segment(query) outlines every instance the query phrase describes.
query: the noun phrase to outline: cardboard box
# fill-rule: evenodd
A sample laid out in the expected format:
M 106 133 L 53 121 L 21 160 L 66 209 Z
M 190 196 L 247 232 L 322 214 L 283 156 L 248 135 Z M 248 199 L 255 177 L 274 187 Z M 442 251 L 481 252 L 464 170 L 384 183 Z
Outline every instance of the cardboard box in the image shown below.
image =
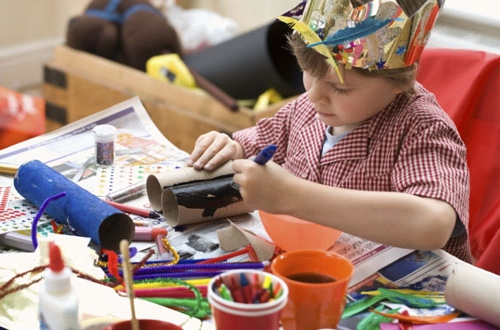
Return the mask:
M 201 134 L 213 130 L 228 133 L 254 125 L 260 118 L 273 115 L 287 100 L 277 103 L 262 111 L 257 112 L 244 107 L 234 113 L 208 94 L 152 78 L 144 72 L 91 54 L 64 46 L 57 46 L 54 51 L 54 59 L 44 65 L 44 82 L 42 88 L 46 102 L 47 132 L 54 129 L 107 108 L 115 104 L 135 96 L 139 96 L 149 114 L 156 125 L 165 136 L 178 147 L 189 152 L 193 147 L 197 137 Z

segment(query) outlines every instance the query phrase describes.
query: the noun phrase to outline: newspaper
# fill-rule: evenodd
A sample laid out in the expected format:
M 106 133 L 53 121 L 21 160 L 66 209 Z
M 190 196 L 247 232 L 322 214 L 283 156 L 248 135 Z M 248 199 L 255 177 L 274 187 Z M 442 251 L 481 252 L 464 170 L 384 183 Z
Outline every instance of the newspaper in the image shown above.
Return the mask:
M 131 181 L 143 179 L 147 172 L 162 168 L 183 166 L 188 154 L 174 146 L 158 129 L 151 120 L 140 100 L 136 97 L 105 110 L 65 126 L 57 130 L 25 141 L 0 151 L 0 164 L 19 166 L 25 162 L 37 159 L 41 161 L 101 198 L 110 191 L 129 185 Z M 13 175 L 0 175 L 0 186 L 3 206 L 0 210 L 0 234 L 12 231 L 31 228 L 32 212 L 38 210 L 32 206 L 26 204 L 22 197 L 18 195 L 13 187 Z M 116 147 L 116 155 L 113 168 L 109 169 L 95 166 L 94 155 L 95 142 L 92 130 L 96 125 L 110 124 L 116 127 L 118 131 Z M 43 225 L 49 218 L 44 214 L 39 223 Z M 128 172 L 117 175 L 119 169 L 126 168 Z M 99 181 L 106 182 L 106 186 L 100 185 Z
M 406 311 L 409 315 L 416 316 L 441 316 L 448 315 L 456 311 L 455 308 L 447 304 L 444 300 L 444 294 L 446 283 L 448 278 L 455 268 L 466 263 L 442 250 L 434 250 L 432 251 L 413 251 L 405 256 L 384 266 L 379 267 L 379 269 L 362 280 L 349 287 L 347 298 L 348 304 L 359 301 L 367 297 L 364 293 L 376 290 L 380 288 L 417 290 L 423 292 L 428 292 L 441 293 L 442 297 L 443 303 L 431 308 L 413 308 L 401 303 L 392 303 L 384 300 L 380 304 L 384 305 L 386 309 L 392 309 L 399 308 L 400 312 Z M 338 325 L 338 330 L 349 329 L 356 329 L 359 323 L 367 317 L 370 312 L 366 310 L 355 315 L 343 318 Z M 473 319 L 467 316 L 462 316 L 451 321 L 468 321 Z
M 350 286 L 354 285 L 378 271 L 381 268 L 411 253 L 413 250 L 398 248 L 384 245 L 374 242 L 362 239 L 358 237 L 350 235 L 346 233 L 342 233 L 342 234 L 330 250 L 338 253 L 349 259 L 355 265 L 355 272 L 350 282 Z
M 152 122 L 146 110 L 138 98 L 133 98 L 107 109 L 65 126 L 60 129 L 25 141 L 0 151 L 0 164 L 18 166 L 25 162 L 38 159 L 99 197 L 104 197 L 111 189 L 118 189 L 142 179 L 150 172 L 168 168 L 177 168 L 183 166 L 188 154 L 171 144 Z M 23 231 L 30 230 L 34 215 L 39 209 L 26 201 L 16 191 L 13 186 L 14 175 L 5 173 L 0 176 L 1 203 L 0 208 L 0 234 L 7 235 L 19 230 Z M 33 297 L 36 284 L 0 301 L 0 327 L 13 328 L 34 328 L 38 323 L 36 311 L 36 300 L 23 297 Z M 95 167 L 93 127 L 102 124 L 111 124 L 117 128 L 116 153 L 113 168 Z M 188 316 L 176 311 L 144 301 L 137 301 L 137 317 L 148 318 L 155 317 L 178 323 L 184 323 L 183 329 L 214 329 L 213 325 Z M 101 310 L 94 314 L 98 310 L 93 306 L 101 302 L 94 302 L 83 299 L 81 308 L 87 317 L 93 315 L 123 318 L 127 318 L 128 299 L 120 299 L 112 289 L 105 298 L 102 292 L 97 295 L 102 298 Z M 17 249 L 1 248 L 6 254 L 1 255 L 0 284 L 7 280 L 17 267 L 29 268 L 36 263 L 35 254 L 20 253 Z M 50 216 L 43 214 L 39 221 L 38 234 L 44 234 L 51 231 Z M 147 207 L 147 198 L 143 196 L 136 201 L 141 207 Z M 151 225 L 161 225 L 163 219 L 158 219 Z M 10 257 L 16 258 L 17 262 L 5 261 Z M 114 302 L 102 309 L 105 301 Z M 92 296 L 82 289 L 82 296 Z M 18 301 L 25 301 L 21 309 L 12 307 L 21 307 Z M 31 240 L 28 232 L 27 239 Z

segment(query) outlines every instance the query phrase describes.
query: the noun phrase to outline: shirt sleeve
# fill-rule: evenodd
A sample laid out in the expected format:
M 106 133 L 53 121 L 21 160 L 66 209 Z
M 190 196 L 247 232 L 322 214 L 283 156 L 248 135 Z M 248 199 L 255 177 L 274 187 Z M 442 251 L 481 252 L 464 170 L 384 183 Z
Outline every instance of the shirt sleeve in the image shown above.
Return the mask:
M 466 157 L 466 148 L 457 132 L 447 123 L 443 121 L 429 121 L 417 126 L 408 134 L 408 138 L 404 141 L 397 165 L 393 174 L 393 181 L 397 185 L 397 190 L 411 194 L 443 200 L 450 204 L 455 210 L 463 226 L 460 226 L 460 222 L 455 226 L 454 235 L 458 235 L 463 233 L 468 224 L 469 175 Z
M 246 158 L 250 157 L 255 155 L 262 149 L 271 144 L 277 145 L 277 150 L 273 158 L 276 163 L 281 164 L 284 162 L 290 129 L 290 121 L 294 111 L 297 107 L 297 99 L 284 105 L 274 116 L 260 119 L 254 126 L 234 132 L 231 137 L 241 144 Z M 303 97 L 299 97 L 301 100 Z

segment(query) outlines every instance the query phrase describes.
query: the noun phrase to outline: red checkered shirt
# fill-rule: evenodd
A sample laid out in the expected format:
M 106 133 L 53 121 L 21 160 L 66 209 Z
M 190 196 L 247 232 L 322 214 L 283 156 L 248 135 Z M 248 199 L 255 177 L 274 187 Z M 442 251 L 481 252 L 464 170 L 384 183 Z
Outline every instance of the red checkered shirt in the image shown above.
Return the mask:
M 260 119 L 256 126 L 238 131 L 233 133 L 233 138 L 241 144 L 247 157 L 253 155 L 269 144 L 276 144 L 278 148 L 273 160 L 295 175 L 308 180 L 332 186 L 358 190 L 403 192 L 414 195 L 444 200 L 454 207 L 463 226 L 457 225 L 452 236 L 444 248 L 448 252 L 466 261 L 470 261 L 467 234 L 469 198 L 469 174 L 466 159 L 466 149 L 453 122 L 438 104 L 433 95 L 417 83 L 417 94 L 411 97 L 401 94 L 382 111 L 356 128 L 336 144 L 321 157 L 321 152 L 325 137 L 326 126 L 317 116 L 313 105 L 304 94 L 282 108 L 273 117 Z

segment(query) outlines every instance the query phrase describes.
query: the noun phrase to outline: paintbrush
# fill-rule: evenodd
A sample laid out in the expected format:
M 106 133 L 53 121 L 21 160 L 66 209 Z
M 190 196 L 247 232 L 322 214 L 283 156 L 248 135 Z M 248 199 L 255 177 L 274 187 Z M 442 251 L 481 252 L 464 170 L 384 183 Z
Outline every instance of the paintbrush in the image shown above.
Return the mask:
M 132 270 L 130 262 L 129 243 L 126 239 L 120 241 L 120 251 L 122 255 L 122 265 L 125 285 L 126 291 L 129 298 L 129 301 L 131 313 L 131 326 L 132 330 L 140 330 L 139 322 L 135 314 L 134 296 L 133 285 Z

